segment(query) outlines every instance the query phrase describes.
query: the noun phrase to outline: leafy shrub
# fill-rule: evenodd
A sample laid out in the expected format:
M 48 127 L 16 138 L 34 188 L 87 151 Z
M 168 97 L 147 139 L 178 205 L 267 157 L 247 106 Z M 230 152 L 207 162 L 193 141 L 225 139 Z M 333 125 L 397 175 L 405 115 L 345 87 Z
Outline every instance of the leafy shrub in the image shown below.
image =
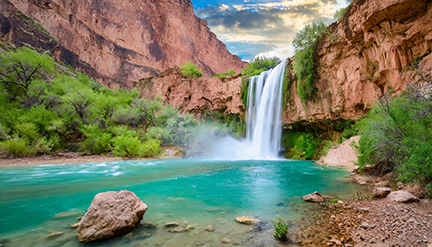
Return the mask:
M 115 156 L 126 157 L 140 156 L 141 147 L 141 143 L 138 137 L 135 137 L 126 135 L 122 135 L 120 136 L 115 137 L 112 139 L 113 147 L 113 153 Z
M 186 63 L 180 66 L 180 68 L 185 76 L 189 76 L 193 78 L 198 78 L 202 76 L 203 74 L 200 70 L 196 65 L 191 63 L 192 62 L 186 62 Z
M 231 69 L 226 69 L 228 70 L 224 73 L 216 74 L 215 77 L 224 78 L 222 77 L 233 76 L 237 73 L 235 71 Z
M 286 241 L 288 240 L 287 236 L 288 230 L 288 226 L 286 222 L 285 224 L 285 221 L 279 218 L 277 219 L 272 221 L 274 228 L 274 232 L 273 236 L 277 239 L 281 241 Z
M 1 149 L 15 156 L 16 157 L 21 157 L 26 156 L 32 153 L 34 151 L 29 147 L 28 146 L 27 140 L 20 138 L 17 139 L 13 139 L 7 140 L 1 143 L 0 144 Z
M 250 77 L 258 75 L 265 71 L 269 70 L 275 67 L 281 62 L 279 58 L 276 56 L 268 58 L 266 57 L 255 57 L 249 65 L 242 71 L 242 75 L 244 76 L 248 76 Z
M 104 131 L 100 129 L 98 125 L 94 124 L 90 124 L 92 125 L 86 125 L 81 127 L 81 130 L 87 138 L 83 142 L 84 148 L 93 154 L 100 154 L 109 152 L 111 150 L 112 146 L 111 144 L 112 134 L 107 131 Z
M 361 168 L 369 164 L 375 165 L 376 171 L 380 173 L 391 171 L 397 172 L 398 176 L 398 180 L 405 182 L 418 182 L 421 186 L 426 186 L 432 182 L 432 99 L 422 91 L 415 87 L 410 87 L 404 95 L 394 98 L 388 95 L 383 96 L 372 109 L 367 116 L 356 124 L 361 136 L 359 143 L 359 155 L 358 164 Z
M 160 151 L 160 142 L 159 140 L 150 138 L 151 139 L 146 140 L 141 146 L 140 155 L 142 157 L 152 157 L 157 156 Z
M 249 86 L 249 78 L 242 78 L 241 87 L 241 91 L 240 91 L 242 99 L 243 106 L 246 108 L 247 106 L 247 101 Z

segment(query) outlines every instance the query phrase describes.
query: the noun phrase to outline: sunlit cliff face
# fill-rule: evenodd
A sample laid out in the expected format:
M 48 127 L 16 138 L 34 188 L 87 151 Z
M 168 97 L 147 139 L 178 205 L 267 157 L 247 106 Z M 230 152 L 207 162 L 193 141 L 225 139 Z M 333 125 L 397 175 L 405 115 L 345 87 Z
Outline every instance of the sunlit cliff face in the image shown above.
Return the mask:
M 302 27 L 315 21 L 322 21 L 328 24 L 336 20 L 332 17 L 338 9 L 348 6 L 351 0 L 261 0 L 256 1 L 244 0 L 213 0 L 209 1 L 197 0 L 193 0 L 196 15 L 208 21 L 210 28 L 227 46 L 230 51 L 246 60 L 249 60 L 258 55 L 273 56 L 278 56 L 283 59 L 294 54 L 291 43 L 297 33 Z

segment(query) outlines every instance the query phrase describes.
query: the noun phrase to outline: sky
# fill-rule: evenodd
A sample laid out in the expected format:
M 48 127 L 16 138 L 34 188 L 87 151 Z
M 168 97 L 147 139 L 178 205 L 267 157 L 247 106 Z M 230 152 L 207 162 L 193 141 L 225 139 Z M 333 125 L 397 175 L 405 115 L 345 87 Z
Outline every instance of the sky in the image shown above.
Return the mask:
M 333 16 L 336 11 L 349 5 L 352 0 L 238 0 L 192 0 L 195 12 L 197 16 L 206 20 L 212 32 L 216 34 L 218 38 L 226 44 L 229 51 L 247 61 L 251 60 L 257 56 L 266 56 L 268 57 L 277 56 L 284 59 L 293 55 L 294 51 L 291 45 L 296 33 L 305 25 L 310 24 L 314 21 L 323 21 L 324 23 L 329 24 L 335 21 Z

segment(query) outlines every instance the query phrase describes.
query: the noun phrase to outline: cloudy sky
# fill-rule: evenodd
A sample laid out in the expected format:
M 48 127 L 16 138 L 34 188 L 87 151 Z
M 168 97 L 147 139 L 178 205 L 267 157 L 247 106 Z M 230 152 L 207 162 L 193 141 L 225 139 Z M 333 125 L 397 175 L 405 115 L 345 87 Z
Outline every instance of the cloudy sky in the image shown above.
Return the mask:
M 278 56 L 282 59 L 293 55 L 293 50 L 290 44 L 294 38 L 296 33 L 304 26 L 311 23 L 315 20 L 324 22 L 329 24 L 336 20 L 332 17 L 338 9 L 348 6 L 351 0 L 208 0 L 192 0 L 195 10 L 195 15 L 208 21 L 208 24 L 212 31 L 217 34 L 218 38 L 224 42 L 232 53 L 238 55 L 244 60 L 250 60 L 257 55 L 274 56 Z

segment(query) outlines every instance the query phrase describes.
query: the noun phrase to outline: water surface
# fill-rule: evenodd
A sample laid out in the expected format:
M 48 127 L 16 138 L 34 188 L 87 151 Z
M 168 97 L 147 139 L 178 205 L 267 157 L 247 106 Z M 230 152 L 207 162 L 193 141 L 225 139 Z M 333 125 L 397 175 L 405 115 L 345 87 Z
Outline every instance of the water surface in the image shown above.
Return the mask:
M 173 160 L 139 161 L 121 161 L 106 163 L 91 163 L 72 165 L 43 165 L 34 167 L 0 168 L 0 238 L 5 238 L 10 241 L 4 246 L 81 246 L 76 237 L 76 231 L 68 226 L 77 222 L 76 218 L 83 215 L 97 192 L 126 189 L 133 192 L 149 206 L 143 219 L 156 223 L 158 227 L 154 229 L 148 229 L 141 226 L 129 235 L 102 243 L 106 245 L 149 246 L 194 246 L 200 242 L 205 246 L 219 246 L 222 238 L 227 237 L 245 246 L 260 244 L 258 239 L 265 239 L 267 245 L 279 245 L 272 238 L 271 220 L 280 217 L 292 222 L 301 222 L 306 220 L 311 204 L 303 202 L 300 197 L 315 191 L 345 199 L 352 199 L 355 192 L 362 189 L 356 185 L 344 181 L 344 177 L 350 174 L 342 170 L 315 165 L 307 161 L 292 161 L 286 160 L 272 161 L 258 160 L 224 161 L 197 159 L 179 159 Z M 234 221 L 236 216 L 249 215 L 269 223 L 263 230 L 258 232 L 249 226 L 239 224 Z M 197 228 L 185 233 L 169 233 L 163 228 L 164 224 L 173 221 L 178 222 L 183 226 L 192 225 Z M 53 231 L 60 231 L 64 233 L 58 237 L 46 238 Z M 212 225 L 217 229 L 213 232 L 208 232 L 203 229 L 208 225 Z

